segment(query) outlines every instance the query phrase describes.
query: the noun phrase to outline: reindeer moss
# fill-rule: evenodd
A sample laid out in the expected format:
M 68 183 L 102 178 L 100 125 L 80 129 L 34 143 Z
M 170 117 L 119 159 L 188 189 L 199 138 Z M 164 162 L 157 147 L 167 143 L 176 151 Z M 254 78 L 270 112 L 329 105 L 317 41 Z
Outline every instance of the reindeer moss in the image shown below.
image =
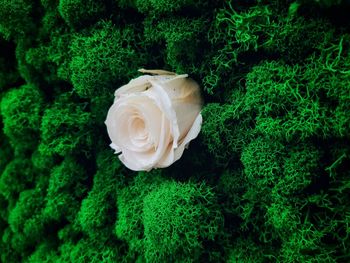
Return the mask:
M 350 238 L 350 24 L 348 20 L 350 5 L 346 0 L 201 1 L 193 0 L 105 0 L 101 1 L 63 0 L 0 0 L 0 262 L 321 262 L 350 262 Z M 116 89 L 136 76 L 138 68 L 157 68 L 188 74 L 200 84 L 204 98 L 202 131 L 177 163 L 166 169 L 135 173 L 124 167 L 110 148 L 104 120 Z

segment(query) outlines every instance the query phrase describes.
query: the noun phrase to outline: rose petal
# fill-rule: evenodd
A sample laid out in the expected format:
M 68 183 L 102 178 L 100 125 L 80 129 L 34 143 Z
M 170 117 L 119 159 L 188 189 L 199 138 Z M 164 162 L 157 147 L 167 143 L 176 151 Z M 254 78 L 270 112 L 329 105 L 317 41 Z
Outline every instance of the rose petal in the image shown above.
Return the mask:
M 176 73 L 164 70 L 152 70 L 142 69 L 137 70 L 142 73 L 146 73 L 160 75 L 176 75 Z
M 186 135 L 200 111 L 202 106 L 202 103 L 200 91 L 198 84 L 192 80 L 188 78 L 183 78 L 188 75 L 182 75 L 182 79 L 180 75 L 173 79 L 167 81 L 163 83 L 162 87 L 167 93 L 172 102 L 172 106 L 176 113 L 177 121 L 180 133 L 179 141 Z
M 161 160 L 159 160 L 156 166 L 158 168 L 164 168 L 170 166 L 175 161 L 174 158 L 174 150 L 172 144 L 169 144 L 166 151 L 165 152 Z
M 131 151 L 127 149 L 123 149 L 122 153 L 119 158 L 125 166 L 132 170 L 137 171 L 145 170 L 148 171 L 157 166 L 156 165 L 163 156 L 171 140 L 170 132 L 168 122 L 163 113 L 162 118 L 162 122 L 160 138 L 158 147 L 155 151 L 139 152 Z
M 189 143 L 189 142 L 197 137 L 201 129 L 202 121 L 202 116 L 200 113 L 196 118 L 191 128 L 179 146 L 179 147 L 174 150 L 174 162 L 181 158 L 182 155 L 185 148 Z
M 117 89 L 114 94 L 115 96 L 115 100 L 119 98 L 120 96 L 130 94 L 137 92 L 141 92 L 144 91 L 150 87 L 151 85 L 149 81 L 150 80 L 154 77 L 149 75 L 144 75 L 142 76 L 141 76 L 131 80 L 129 83 Z
M 112 142 L 110 145 L 111 148 L 115 150 L 115 154 L 120 153 L 121 152 L 121 148 L 117 146 L 117 145 Z
M 160 110 L 154 101 L 154 100 L 144 94 L 139 95 L 135 94 L 122 97 L 115 102 L 110 109 L 107 115 L 106 124 L 109 136 L 114 144 L 123 150 L 126 149 L 132 150 L 138 152 L 143 152 L 155 147 L 159 143 L 158 141 L 160 137 L 161 129 L 161 123 L 160 119 L 162 114 Z M 147 138 L 142 145 L 139 144 L 135 145 L 135 142 L 129 129 L 132 121 L 138 118 L 143 120 L 145 125 L 145 129 L 147 132 Z
M 168 120 L 170 120 L 171 124 L 171 133 L 173 137 L 173 147 L 176 148 L 179 140 L 180 133 L 177 121 L 176 113 L 173 107 L 172 106 L 172 102 L 167 94 L 162 87 L 158 82 L 151 80 L 153 81 L 149 81 L 152 83 L 152 89 L 149 90 L 149 96 L 153 96 L 155 99 L 159 97 L 159 100 L 156 100 L 160 108 L 161 108 L 165 115 Z

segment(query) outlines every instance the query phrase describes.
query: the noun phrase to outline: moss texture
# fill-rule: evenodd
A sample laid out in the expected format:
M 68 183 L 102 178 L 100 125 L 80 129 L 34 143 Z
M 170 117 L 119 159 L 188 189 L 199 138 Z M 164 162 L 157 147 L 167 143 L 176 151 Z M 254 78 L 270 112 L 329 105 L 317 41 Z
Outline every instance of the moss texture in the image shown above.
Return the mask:
M 148 0 L 12 0 L 0 0 L 0 262 L 9 262 L 295 262 L 350 262 L 350 23 L 348 19 L 350 4 L 349 0 L 252 0 L 248 1 Z M 127 170 L 113 153 L 104 123 L 115 89 L 137 76 L 139 68 L 157 68 L 188 74 L 200 83 L 205 101 L 202 113 L 204 120 L 201 133 L 177 163 L 166 169 L 138 173 Z

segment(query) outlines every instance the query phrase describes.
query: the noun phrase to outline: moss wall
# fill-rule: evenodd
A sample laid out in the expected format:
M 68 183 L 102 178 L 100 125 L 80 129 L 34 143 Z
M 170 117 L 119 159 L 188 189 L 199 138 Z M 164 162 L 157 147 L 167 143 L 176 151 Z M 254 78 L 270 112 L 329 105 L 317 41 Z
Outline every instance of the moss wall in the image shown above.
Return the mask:
M 350 262 L 350 23 L 349 18 L 350 2 L 345 0 L 248 0 L 229 1 L 169 0 L 0 0 L 0 262 L 288 262 Z M 202 131 L 181 159 L 169 168 L 148 172 L 132 172 L 123 167 L 110 148 L 104 120 L 112 102 L 114 90 L 138 75 L 137 68 L 157 68 L 188 74 L 200 83 L 205 100 Z

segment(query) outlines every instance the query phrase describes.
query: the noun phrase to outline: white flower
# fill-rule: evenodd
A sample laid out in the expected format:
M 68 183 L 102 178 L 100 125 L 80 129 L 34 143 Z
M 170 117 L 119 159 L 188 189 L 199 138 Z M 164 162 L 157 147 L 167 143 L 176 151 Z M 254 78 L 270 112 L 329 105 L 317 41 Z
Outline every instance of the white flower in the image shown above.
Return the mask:
M 148 171 L 154 168 L 160 168 L 167 167 L 179 159 L 182 155 L 185 148 L 200 132 L 202 121 L 201 111 L 202 101 L 198 84 L 193 80 L 188 78 L 187 74 L 181 75 L 161 70 L 146 70 L 142 69 L 141 72 L 156 75 L 144 75 L 130 81 L 128 84 L 121 87 L 115 91 L 115 100 L 108 112 L 106 121 L 105 122 L 109 136 L 112 142 L 110 145 L 115 151 L 115 153 L 120 153 L 119 158 L 129 169 L 137 171 L 145 170 Z

